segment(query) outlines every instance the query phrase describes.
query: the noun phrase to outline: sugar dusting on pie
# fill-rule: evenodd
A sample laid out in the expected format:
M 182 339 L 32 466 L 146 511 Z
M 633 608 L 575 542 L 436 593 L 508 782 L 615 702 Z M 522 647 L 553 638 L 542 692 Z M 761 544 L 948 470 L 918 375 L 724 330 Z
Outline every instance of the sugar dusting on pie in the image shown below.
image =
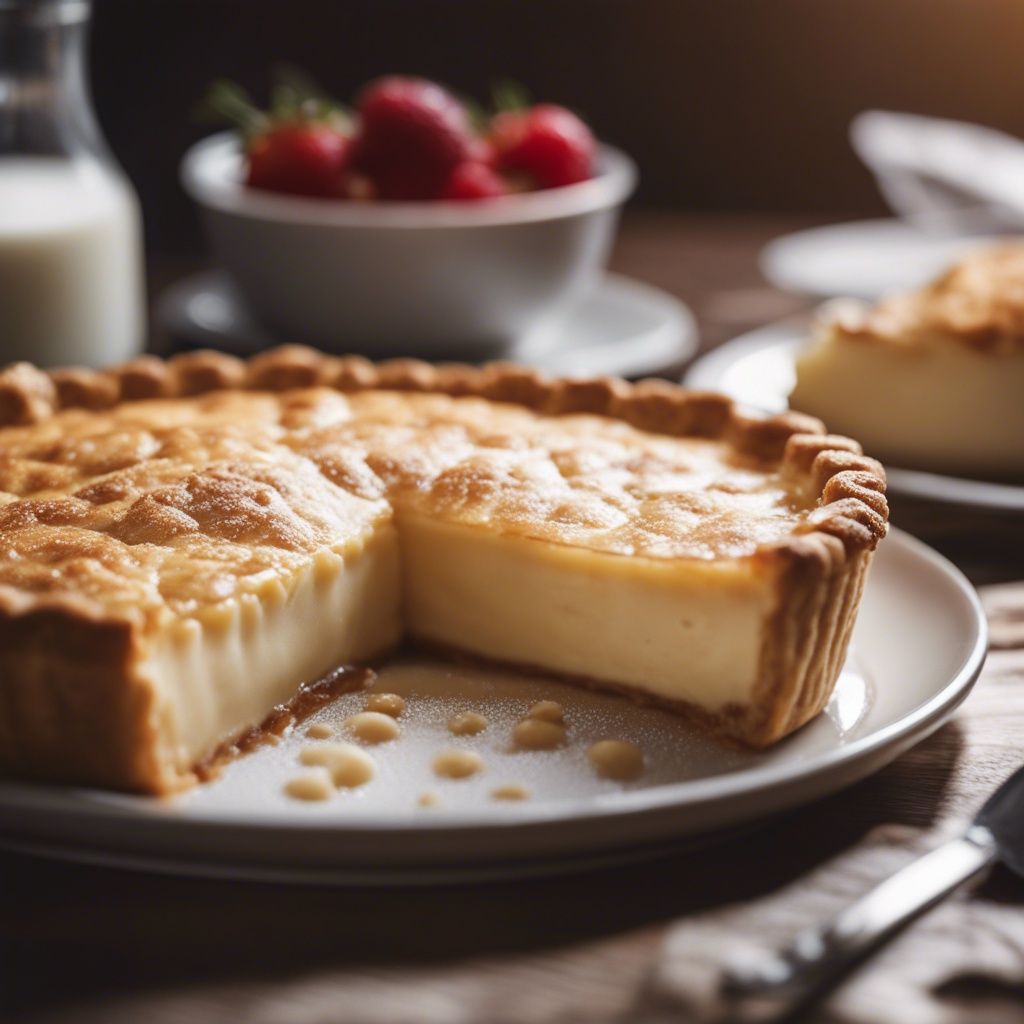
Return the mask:
M 519 367 L 434 367 L 402 360 L 380 365 L 287 348 L 244 362 L 203 352 L 164 363 L 150 358 L 107 373 L 39 371 L 21 364 L 0 373 L 0 649 L 0 769 L 8 773 L 162 793 L 192 782 L 194 766 L 337 665 L 373 662 L 403 639 L 489 661 L 521 665 L 674 707 L 722 738 L 756 747 L 772 743 L 818 713 L 841 667 L 871 553 L 887 527 L 883 472 L 852 440 L 824 434 L 818 421 L 794 415 L 764 419 L 744 414 L 719 396 L 690 393 L 662 382 L 556 381 Z M 371 709 L 354 716 L 382 730 L 400 729 L 392 713 Z M 525 721 L 559 729 L 548 712 Z
M 981 250 L 963 259 L 930 285 L 916 292 L 889 298 L 870 308 L 848 301 L 827 305 L 816 326 L 810 345 L 797 361 L 797 383 L 790 397 L 791 407 L 826 418 L 833 428 L 853 434 L 879 456 L 904 466 L 1016 480 L 1024 477 L 1024 245 L 1018 242 Z
M 376 761 L 357 746 L 345 742 L 305 746 L 298 752 L 301 765 L 314 766 L 313 770 L 289 777 L 284 786 L 285 794 L 301 802 L 323 802 L 338 790 L 364 787 L 378 775 Z M 551 756 L 569 745 L 564 706 L 555 700 L 547 699 L 533 702 L 512 727 L 510 752 L 548 752 Z M 595 776 L 603 780 L 623 783 L 635 781 L 643 775 L 647 766 L 644 752 L 634 741 L 604 738 L 579 746 Z M 436 747 L 429 766 L 437 779 L 456 781 L 472 778 L 486 769 L 486 753 L 468 746 Z M 342 728 L 364 745 L 375 745 L 401 736 L 393 719 L 382 712 L 364 711 L 343 719 Z M 412 716 L 409 725 L 421 735 L 426 732 L 436 744 L 439 722 L 447 705 L 460 699 L 457 684 L 452 693 L 423 692 L 417 694 L 416 707 L 421 714 Z M 446 732 L 467 739 L 481 736 L 491 724 L 487 718 L 474 711 L 462 711 L 443 720 Z M 528 786 L 511 782 L 490 788 L 489 799 L 499 802 L 520 802 L 531 798 Z M 368 692 L 363 707 L 386 708 L 399 714 L 406 710 L 406 699 L 394 692 Z M 325 739 L 334 735 L 334 727 L 321 720 L 304 731 L 307 738 Z M 379 731 L 376 720 L 366 733 L 352 723 L 367 717 L 385 719 L 395 725 L 395 731 Z M 419 806 L 431 806 L 438 800 L 431 790 L 421 795 Z M 499 698 L 502 718 L 508 716 L 508 693 Z M 476 678 L 476 688 L 488 688 L 484 678 Z M 402 757 L 394 767 L 400 772 Z M 427 677 L 420 676 L 420 686 Z

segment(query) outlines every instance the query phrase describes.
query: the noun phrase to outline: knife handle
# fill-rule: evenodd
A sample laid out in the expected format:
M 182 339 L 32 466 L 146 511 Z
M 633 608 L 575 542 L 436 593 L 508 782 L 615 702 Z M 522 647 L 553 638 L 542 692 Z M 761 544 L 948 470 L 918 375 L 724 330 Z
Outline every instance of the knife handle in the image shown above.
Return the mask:
M 829 925 L 802 930 L 785 950 L 726 967 L 720 990 L 733 1022 L 767 1021 L 802 1008 L 826 993 L 884 943 L 955 890 L 986 871 L 997 859 L 997 846 L 990 830 L 974 824 L 964 836 L 938 847 L 897 872 L 839 914 Z

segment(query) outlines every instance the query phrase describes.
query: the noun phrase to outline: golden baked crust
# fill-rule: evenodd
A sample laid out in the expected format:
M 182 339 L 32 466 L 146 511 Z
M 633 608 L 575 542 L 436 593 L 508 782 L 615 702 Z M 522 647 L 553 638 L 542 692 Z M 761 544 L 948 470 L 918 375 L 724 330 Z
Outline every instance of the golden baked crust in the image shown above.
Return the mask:
M 604 552 L 653 558 L 754 559 L 778 578 L 779 600 L 764 647 L 755 702 L 723 713 L 716 731 L 750 745 L 765 746 L 817 714 L 831 691 L 844 654 L 870 553 L 887 529 L 884 471 L 851 440 L 828 435 L 818 420 L 792 413 L 766 418 L 749 415 L 719 395 L 685 391 L 663 381 L 560 380 L 511 364 L 434 366 L 406 359 L 377 364 L 289 346 L 243 361 L 217 353 L 194 353 L 165 361 L 148 357 L 108 371 L 41 371 L 22 363 L 0 371 L 0 638 L 0 763 L 3 771 L 157 792 L 174 785 L 154 756 L 149 692 L 132 675 L 131 660 L 143 634 L 168 615 L 191 615 L 248 590 L 333 542 L 371 529 L 397 504 L 446 520 Z M 67 648 L 46 641 L 64 633 L 79 638 Z M 101 741 L 113 729 L 119 742 Z
M 649 434 L 720 441 L 735 451 L 737 472 L 776 462 L 780 477 L 820 505 L 809 519 L 807 529 L 839 536 L 847 548 L 873 548 L 885 531 L 884 472 L 878 462 L 863 455 L 856 441 L 826 434 L 819 420 L 793 412 L 767 417 L 747 414 L 721 395 L 687 391 L 660 379 L 631 384 L 615 379 L 554 379 L 518 365 L 496 363 L 480 368 L 459 365 L 437 366 L 405 359 L 375 364 L 359 357 L 333 358 L 300 346 L 287 346 L 256 356 L 247 363 L 214 351 L 190 353 L 164 362 L 151 357 L 107 371 L 44 371 L 19 363 L 0 371 L 0 427 L 31 425 L 30 431 L 5 430 L 0 466 L 0 494 L 69 493 L 72 485 L 122 470 L 118 482 L 131 477 L 130 467 L 142 466 L 147 474 L 159 473 L 169 447 L 173 458 L 184 454 L 194 461 L 222 462 L 237 454 L 250 460 L 259 448 L 273 464 L 282 458 L 281 432 L 268 431 L 268 424 L 304 434 L 291 448 L 316 460 L 317 427 L 328 440 L 352 418 L 382 419 L 411 440 L 408 457 L 420 450 L 424 425 L 461 429 L 465 443 L 494 450 L 514 450 L 531 422 L 508 411 L 497 417 L 493 409 L 444 407 L 410 411 L 385 396 L 360 397 L 361 392 L 414 391 L 455 398 L 479 398 L 521 406 L 543 417 L 557 417 L 566 461 L 595 433 L 594 423 L 565 421 L 572 414 L 588 414 L 623 423 Z M 212 407 L 199 417 L 200 426 L 210 426 L 204 437 L 156 425 L 174 415 L 174 405 L 155 403 L 148 418 L 139 406 L 133 415 L 119 414 L 125 403 L 243 390 L 296 393 L 283 402 L 269 398 L 250 407 Z M 672 470 L 655 439 L 644 446 L 649 469 Z M 301 393 L 321 386 L 355 397 L 356 410 L 326 400 L 322 393 Z M 339 480 L 343 486 L 361 497 L 380 497 L 370 481 Z M 537 450 L 554 451 L 557 437 L 533 427 Z M 112 422 L 93 414 L 68 417 L 68 410 L 111 408 Z M 88 436 L 120 425 L 97 449 Z M 11 479 L 35 472 L 41 477 L 13 489 Z M 638 435 L 622 431 L 624 445 L 636 447 Z M 344 468 L 319 466 L 326 477 Z M 603 468 L 615 468 L 613 454 L 608 452 Z M 612 428 L 603 439 L 613 446 L 617 439 Z M 85 458 L 73 447 L 79 442 L 89 451 Z M 592 467 L 579 465 L 579 472 L 592 476 Z M 206 442 L 205 460 L 194 457 Z M 491 430 L 497 418 L 507 431 Z M 622 471 L 638 472 L 636 465 L 619 466 Z M 360 440 L 356 428 L 345 439 Z
M 964 344 L 980 352 L 995 354 L 1006 354 L 1024 349 L 1024 243 L 1006 243 L 973 252 L 954 265 L 932 283 L 917 291 L 888 298 L 866 311 L 854 305 L 845 304 L 833 306 L 829 315 L 835 329 L 851 337 L 903 345 L 910 345 L 938 337 Z

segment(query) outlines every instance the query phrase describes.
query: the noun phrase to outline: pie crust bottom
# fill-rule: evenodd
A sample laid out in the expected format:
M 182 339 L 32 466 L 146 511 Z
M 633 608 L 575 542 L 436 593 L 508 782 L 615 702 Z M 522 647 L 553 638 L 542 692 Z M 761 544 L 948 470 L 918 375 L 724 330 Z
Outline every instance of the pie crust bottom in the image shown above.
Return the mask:
M 339 551 L 322 551 L 286 585 L 276 580 L 256 591 L 194 616 L 170 621 L 148 641 L 137 640 L 127 624 L 85 621 L 65 611 L 35 612 L 17 619 L 0 618 L 0 672 L 6 697 L 0 704 L 0 774 L 157 793 L 176 790 L 196 782 L 195 768 L 263 722 L 275 707 L 291 702 L 305 685 L 317 682 L 340 665 L 365 664 L 395 649 L 401 637 L 398 549 L 395 529 L 390 524 Z

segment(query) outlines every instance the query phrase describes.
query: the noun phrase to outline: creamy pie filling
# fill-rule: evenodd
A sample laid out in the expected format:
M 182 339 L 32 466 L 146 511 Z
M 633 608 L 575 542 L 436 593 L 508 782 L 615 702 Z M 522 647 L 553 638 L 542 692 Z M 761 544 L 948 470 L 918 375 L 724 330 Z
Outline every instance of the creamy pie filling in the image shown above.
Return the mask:
M 920 291 L 891 296 L 871 307 L 845 300 L 825 306 L 808 348 L 797 360 L 797 382 L 789 400 L 792 408 L 825 418 L 833 430 L 851 433 L 879 457 L 905 466 L 1017 480 L 1024 476 L 1024 247 L 1018 240 L 972 252 Z
M 994 476 L 1024 478 L 1024 350 L 992 352 L 978 350 L 953 337 L 930 336 L 907 343 L 849 335 L 833 325 L 824 326 L 797 362 L 797 382 L 789 400 L 793 408 L 826 418 L 833 429 L 856 436 L 869 450 L 899 465 Z
M 169 761 L 182 773 L 223 743 L 260 724 L 275 706 L 289 702 L 303 684 L 315 682 L 337 666 L 365 663 L 393 649 L 401 637 L 400 580 L 397 537 L 388 523 L 364 540 L 350 543 L 341 550 L 316 552 L 309 566 L 287 581 L 271 580 L 257 590 L 186 618 L 172 618 L 152 638 L 136 673 L 153 684 L 158 700 L 159 729 Z
M 684 563 L 600 553 L 414 518 L 405 518 L 400 529 L 406 627 L 414 637 L 503 662 L 541 667 L 585 680 L 626 685 L 670 701 L 697 703 L 711 711 L 748 701 L 755 686 L 763 632 L 776 598 L 770 580 L 752 563 Z
M 341 551 L 317 552 L 310 565 L 285 583 L 275 578 L 256 590 L 188 617 L 170 617 L 151 638 L 136 673 L 152 683 L 159 702 L 159 729 L 169 761 L 183 772 L 217 747 L 260 723 L 273 707 L 290 701 L 301 684 L 314 682 L 339 665 L 366 663 L 394 649 L 404 634 L 433 645 L 503 663 L 534 667 L 598 683 L 627 686 L 672 702 L 696 703 L 712 712 L 749 701 L 756 683 L 763 635 L 776 598 L 771 580 L 752 563 L 681 564 L 670 560 L 633 559 L 402 516 L 399 527 L 384 523 L 372 536 Z

